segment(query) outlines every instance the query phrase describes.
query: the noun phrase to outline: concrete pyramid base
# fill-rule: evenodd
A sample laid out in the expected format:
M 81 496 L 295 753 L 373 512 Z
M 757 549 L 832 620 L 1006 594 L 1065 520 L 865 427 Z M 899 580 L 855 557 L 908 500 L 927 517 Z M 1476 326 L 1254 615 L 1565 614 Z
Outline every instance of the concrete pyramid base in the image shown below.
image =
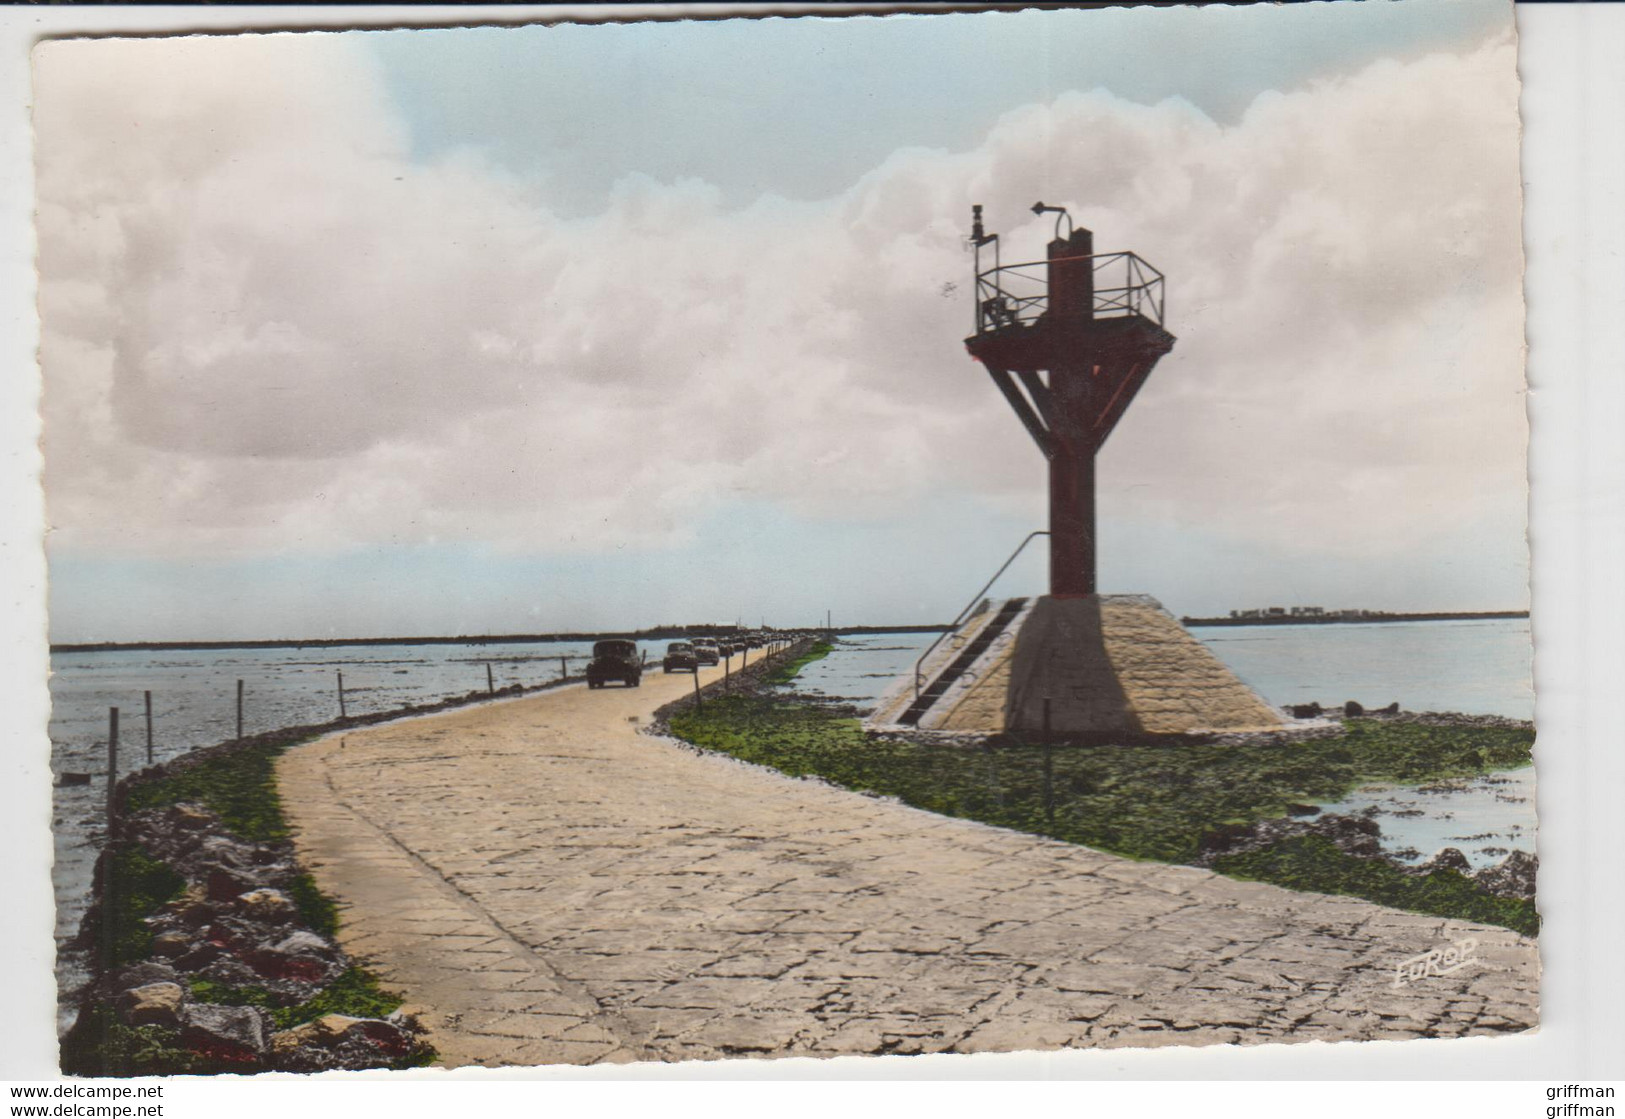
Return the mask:
M 1047 698 L 1051 733 L 1066 737 L 1143 736 L 1274 730 L 1284 725 L 1283 716 L 1248 687 L 1150 596 L 1116 595 L 1064 599 L 1045 597 L 1032 600 L 918 719 L 919 729 L 1040 734 Z M 993 619 L 999 604 L 993 603 L 951 636 L 922 668 L 925 681 L 935 680 Z M 870 725 L 895 725 L 914 698 L 912 676 L 878 707 Z

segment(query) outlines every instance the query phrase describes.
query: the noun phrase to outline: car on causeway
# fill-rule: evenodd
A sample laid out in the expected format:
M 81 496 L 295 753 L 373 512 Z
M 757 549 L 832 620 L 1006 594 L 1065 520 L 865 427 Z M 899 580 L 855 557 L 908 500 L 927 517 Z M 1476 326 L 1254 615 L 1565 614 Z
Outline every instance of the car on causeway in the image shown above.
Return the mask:
M 605 639 L 595 643 L 586 673 L 589 688 L 600 688 L 611 680 L 618 680 L 628 687 L 640 687 L 643 662 L 634 641 L 623 639 Z
M 669 643 L 662 663 L 665 674 L 677 671 L 698 672 L 698 661 L 694 647 L 691 643 L 684 641 Z
M 697 663 L 703 665 L 715 665 L 719 663 L 721 655 L 718 646 L 714 641 L 700 640 L 693 643 Z

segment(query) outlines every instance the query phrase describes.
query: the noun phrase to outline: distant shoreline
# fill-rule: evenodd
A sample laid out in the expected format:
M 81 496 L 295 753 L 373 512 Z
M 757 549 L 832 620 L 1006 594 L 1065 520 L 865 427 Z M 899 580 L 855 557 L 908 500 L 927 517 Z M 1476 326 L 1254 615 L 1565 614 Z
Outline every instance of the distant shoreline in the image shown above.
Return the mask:
M 279 639 L 220 641 L 60 643 L 48 646 L 51 653 L 123 651 L 164 651 L 341 647 L 368 646 L 537 644 L 568 642 L 581 643 L 606 639 L 663 640 L 712 635 L 720 636 L 749 631 L 747 627 L 702 626 L 684 627 L 670 626 L 638 631 L 611 631 L 592 633 L 524 634 L 513 635 Z M 837 635 L 944 632 L 951 627 L 938 625 L 860 626 L 838 627 L 831 631 L 815 627 L 805 632 L 831 632 Z
M 469 646 L 587 642 L 611 638 L 638 640 L 669 640 L 689 637 L 749 632 L 747 627 L 702 626 L 666 626 L 637 631 L 576 632 L 536 634 L 280 639 L 208 641 L 56 643 L 49 645 L 50 653 L 129 651 L 165 651 L 435 645 Z M 1529 610 L 1513 611 L 1387 613 L 1356 617 L 1302 615 L 1204 618 L 1184 616 L 1179 619 L 1184 626 L 1217 627 L 1390 623 L 1430 621 L 1528 619 Z M 874 625 L 838 627 L 828 631 L 813 627 L 805 632 L 830 632 L 836 635 L 868 635 L 892 633 L 942 633 L 952 628 L 943 624 L 918 625 Z
M 1384 613 L 1350 617 L 1327 615 L 1289 615 L 1201 618 L 1185 616 L 1180 619 L 1183 625 L 1208 627 L 1231 626 L 1271 626 L 1390 623 L 1431 621 L 1528 619 L 1530 611 L 1444 612 L 1412 613 Z

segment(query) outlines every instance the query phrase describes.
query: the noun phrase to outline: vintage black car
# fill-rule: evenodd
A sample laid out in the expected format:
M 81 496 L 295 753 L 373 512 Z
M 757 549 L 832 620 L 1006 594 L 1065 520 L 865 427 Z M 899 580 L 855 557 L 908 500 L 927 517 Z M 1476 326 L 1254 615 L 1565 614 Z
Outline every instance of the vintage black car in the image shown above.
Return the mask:
M 695 641 L 693 645 L 697 663 L 704 665 L 715 665 L 719 663 L 721 655 L 717 643 L 710 641 Z
M 586 671 L 589 688 L 600 688 L 611 680 L 618 680 L 628 687 L 640 687 L 643 663 L 634 641 L 622 639 L 605 639 L 594 644 L 592 658 Z
M 663 662 L 663 671 L 667 673 L 677 671 L 698 672 L 698 660 L 693 645 L 688 642 L 674 642 L 668 645 Z

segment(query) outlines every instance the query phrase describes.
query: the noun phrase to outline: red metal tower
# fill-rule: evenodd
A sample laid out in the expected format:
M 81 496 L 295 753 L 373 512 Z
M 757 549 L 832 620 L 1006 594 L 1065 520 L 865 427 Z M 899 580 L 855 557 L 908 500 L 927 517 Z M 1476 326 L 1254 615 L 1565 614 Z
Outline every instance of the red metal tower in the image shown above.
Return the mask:
M 1050 595 L 1060 598 L 1096 594 L 1095 457 L 1158 360 L 1170 351 L 1176 339 L 1163 328 L 1163 275 L 1131 252 L 1094 254 L 1091 231 L 1074 227 L 1064 208 L 1039 203 L 1032 208 L 1035 213 L 1056 212 L 1056 229 L 1045 260 L 1006 265 L 1000 263 L 998 234 L 984 234 L 980 205 L 973 207 L 973 241 L 976 251 L 976 333 L 965 341 L 971 355 L 983 364 L 1049 462 L 1050 514 Z M 993 266 L 983 269 L 983 250 L 992 245 Z

